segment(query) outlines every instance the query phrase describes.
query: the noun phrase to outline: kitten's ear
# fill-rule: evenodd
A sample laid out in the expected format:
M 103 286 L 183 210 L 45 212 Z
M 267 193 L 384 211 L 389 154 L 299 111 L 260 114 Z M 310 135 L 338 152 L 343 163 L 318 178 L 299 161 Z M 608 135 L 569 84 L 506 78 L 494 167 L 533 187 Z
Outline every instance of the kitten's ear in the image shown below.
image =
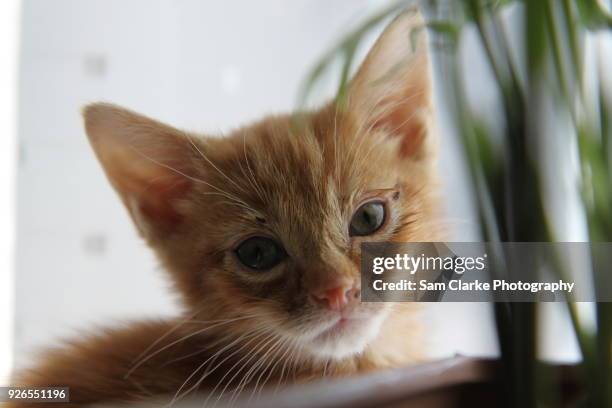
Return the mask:
M 429 127 L 433 113 L 432 102 L 432 80 L 425 26 L 421 13 L 414 9 L 402 13 L 389 24 L 371 50 L 348 87 L 348 109 L 356 115 L 359 125 L 366 129 L 381 129 L 389 132 L 390 136 L 400 138 L 400 155 L 405 158 L 419 159 L 429 156 L 431 143 L 428 139 Z
M 187 194 L 191 187 L 194 173 L 192 156 L 193 150 L 190 139 L 181 131 L 125 109 L 109 104 L 99 103 L 86 106 L 83 111 L 86 131 L 91 144 L 111 183 L 118 192 L 142 235 L 149 240 L 159 239 L 172 232 L 182 218 L 177 202 Z

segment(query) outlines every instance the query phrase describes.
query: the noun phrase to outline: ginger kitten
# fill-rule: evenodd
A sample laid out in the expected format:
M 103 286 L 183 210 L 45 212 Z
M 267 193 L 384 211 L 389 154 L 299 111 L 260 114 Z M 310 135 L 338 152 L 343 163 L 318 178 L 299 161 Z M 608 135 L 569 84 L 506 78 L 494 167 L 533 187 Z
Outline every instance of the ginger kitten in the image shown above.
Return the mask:
M 156 396 L 180 398 L 200 391 L 232 397 L 257 392 L 265 385 L 352 374 L 414 362 L 422 353 L 413 306 L 360 302 L 360 243 L 366 241 L 435 241 L 439 222 L 432 126 L 431 77 L 425 32 L 411 39 L 411 29 L 422 26 L 421 16 L 412 10 L 397 17 L 381 36 L 350 83 L 343 107 L 333 102 L 315 111 L 268 117 L 219 139 L 181 131 L 117 106 L 101 103 L 86 106 L 83 113 L 87 135 L 108 177 L 132 217 L 139 232 L 155 252 L 184 300 L 184 315 L 178 319 L 132 323 L 78 338 L 46 354 L 39 364 L 15 377 L 17 386 L 69 386 L 72 405 L 137 401 Z

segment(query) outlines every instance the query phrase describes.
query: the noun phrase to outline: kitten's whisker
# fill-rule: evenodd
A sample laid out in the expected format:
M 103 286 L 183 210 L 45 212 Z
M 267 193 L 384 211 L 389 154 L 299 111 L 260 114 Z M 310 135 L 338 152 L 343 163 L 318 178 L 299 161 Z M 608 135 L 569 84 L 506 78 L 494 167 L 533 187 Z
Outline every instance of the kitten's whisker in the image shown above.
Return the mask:
M 240 372 L 249 365 L 252 360 L 257 357 L 257 353 L 253 352 L 249 359 L 244 363 L 244 364 L 234 375 L 228 382 L 225 387 L 221 392 L 221 394 L 224 394 L 227 388 L 236 378 Z M 242 380 L 238 383 L 238 385 L 232 394 L 232 400 L 230 400 L 230 404 L 231 403 L 237 390 L 240 388 L 241 384 L 246 384 L 245 380 L 246 376 L 243 376 Z M 260 349 L 266 346 L 267 344 L 262 346 L 258 348 Z M 242 362 L 244 359 L 243 357 L 238 363 Z
M 129 371 L 125 374 L 124 378 L 129 377 L 136 369 L 149 360 L 163 351 L 187 339 L 192 337 L 203 333 L 209 330 L 225 324 L 231 323 L 239 320 L 243 320 L 254 316 L 244 316 L 238 318 L 228 319 L 188 334 L 170 343 L 150 354 L 131 367 Z
M 244 192 L 245 190 L 237 183 L 225 173 L 214 164 L 202 151 L 193 141 L 192 137 L 189 134 L 185 133 L 185 137 L 186 136 L 190 144 L 204 160 L 210 164 L 215 170 L 231 183 L 239 189 Z
M 274 394 L 276 394 L 282 382 L 284 376 L 285 370 L 289 361 L 291 360 L 291 356 L 295 353 L 295 349 L 297 341 L 294 338 L 290 343 L 287 348 L 287 351 L 281 358 L 284 362 L 282 366 L 280 375 L 276 386 L 274 392 Z M 290 354 L 287 357 L 286 354 Z
M 262 383 L 262 387 L 267 383 L 274 370 L 280 361 L 283 361 L 286 355 L 291 349 L 287 347 L 285 353 L 277 359 L 274 365 L 270 370 L 268 375 Z M 286 339 L 276 346 L 276 351 L 273 357 L 278 357 L 278 354 L 284 349 L 286 344 L 290 341 L 290 339 Z M 261 376 L 265 373 L 265 369 L 258 379 L 254 389 L 257 389 L 257 384 L 261 378 Z M 270 364 L 266 367 L 269 368 Z
M 295 353 L 296 345 L 296 341 L 294 340 L 289 346 L 289 350 L 291 350 L 289 356 L 285 359 L 281 369 L 281 371 L 277 384 L 275 388 L 274 393 L 275 394 L 277 393 L 282 382 L 285 374 L 285 370 L 287 369 L 287 365 L 291 360 L 292 357 Z
M 266 328 L 262 334 L 269 334 L 261 340 L 258 344 L 253 347 L 254 350 L 252 354 L 255 356 L 257 355 L 257 351 L 266 347 L 269 343 L 273 341 L 277 335 L 274 331 L 270 331 L 270 330 Z M 220 386 L 225 376 L 219 381 L 218 381 L 216 385 L 209 395 L 205 401 L 203 405 L 205 406 L 208 401 L 213 395 L 218 386 Z M 217 399 L 213 405 L 214 407 L 218 403 L 219 399 L 224 395 L 225 387 L 218 399 Z M 231 368 L 226 375 L 232 371 L 234 367 Z M 228 386 L 231 382 L 230 380 Z
M 195 356 L 213 348 L 220 344 L 225 342 L 226 340 L 234 338 L 234 333 L 230 333 L 218 338 L 217 339 L 196 351 L 180 357 L 168 361 L 162 366 L 164 366 Z
M 256 375 L 260 368 L 264 363 L 267 356 L 282 339 L 282 338 L 275 334 L 271 340 L 277 339 L 275 343 L 266 351 L 264 353 L 256 363 L 252 365 L 246 374 L 244 375 L 242 380 L 243 384 L 242 388 L 249 384 L 252 378 Z M 257 348 L 257 349 L 254 353 L 259 356 L 260 351 L 269 344 L 270 340 L 267 343 Z
M 258 387 L 261 380 L 266 371 L 272 363 L 268 358 L 269 353 L 275 353 L 269 357 L 278 355 L 278 351 L 287 340 L 281 337 L 277 342 L 273 344 L 271 348 L 266 352 L 262 358 L 262 364 L 260 365 L 261 369 L 261 373 L 258 377 L 248 400 L 247 405 L 249 404 L 253 397 L 253 396 L 257 394 Z
M 177 391 L 171 403 L 171 404 L 175 401 L 182 398 L 201 385 L 201 383 L 225 361 L 236 353 L 236 351 L 227 357 L 211 370 L 210 368 L 206 369 L 205 371 L 198 381 L 181 395 L 178 395 L 189 381 L 194 376 L 203 368 L 208 365 L 212 365 L 220 355 L 241 341 L 246 338 L 250 338 L 254 336 L 256 338 L 264 334 L 269 330 L 267 326 L 263 326 L 252 332 L 248 332 L 240 336 L 236 339 L 219 350 L 200 365 L 194 371 L 185 381 Z M 245 347 L 243 345 L 238 351 Z
M 221 201 L 218 203 L 222 203 L 228 205 L 233 205 L 246 210 L 250 213 L 256 213 L 256 212 L 253 208 L 249 206 L 238 202 L 232 201 Z
M 148 352 L 156 345 L 173 332 L 182 326 L 188 324 L 205 324 L 225 322 L 229 319 L 205 320 L 196 320 L 191 318 L 179 319 L 179 323 L 166 332 L 156 340 L 142 352 L 138 356 L 134 358 L 132 364 L 134 364 L 142 357 Z M 194 316 L 200 313 L 203 308 L 191 314 L 190 316 Z
M 241 200 L 237 197 L 226 191 L 204 180 L 193 177 L 179 170 L 148 156 L 135 148 L 136 147 L 131 146 L 132 149 L 138 154 L 152 162 L 158 165 L 174 172 L 186 178 L 187 179 L 196 183 L 203 184 L 215 190 L 227 198 L 237 202 L 240 202 L 248 207 L 248 204 Z
M 231 369 L 218 381 L 216 385 L 210 393 L 206 400 L 205 399 L 204 406 L 205 406 L 216 390 L 222 383 L 226 377 L 230 374 L 239 363 L 244 360 L 244 358 L 248 356 L 248 354 L 238 361 Z M 217 404 L 224 394 L 225 391 L 233 379 L 241 370 L 239 370 L 228 382 L 213 405 L 214 406 Z M 272 333 L 258 344 L 261 344 L 266 339 L 270 339 L 260 347 L 264 347 L 272 341 L 276 335 L 273 331 Z M 256 354 L 253 354 L 252 358 Z
M 245 373 L 232 394 L 230 401 L 230 406 L 240 395 L 240 394 L 250 380 L 251 376 L 256 373 L 258 366 L 261 365 L 261 359 L 250 366 L 249 370 Z M 258 357 L 260 350 L 264 349 L 268 344 L 278 336 L 275 332 L 264 345 L 263 341 L 254 349 L 253 353 L 253 357 Z
M 212 360 L 218 356 L 218 354 L 223 352 L 250 334 L 248 332 L 243 334 L 233 341 L 222 348 L 198 366 L 187 378 L 181 385 L 177 390 L 175 394 L 172 399 L 168 405 L 169 408 L 177 401 L 181 399 L 195 389 L 202 383 L 199 381 L 191 387 L 181 394 L 181 392 L 190 380 L 203 368 Z
M 154 347 L 161 341 L 188 321 L 194 316 L 201 312 L 203 308 L 202 308 L 189 315 L 189 319 L 180 320 L 180 323 L 174 326 L 166 332 L 142 352 L 133 360 L 132 364 L 133 364 L 145 355 Z
M 240 167 L 247 179 L 250 183 L 254 190 L 257 194 L 262 202 L 263 204 L 267 201 L 265 198 L 265 193 L 263 192 L 258 184 L 251 167 L 249 161 L 246 148 L 246 133 L 243 137 L 243 147 L 245 162 L 250 175 L 250 176 L 246 175 L 243 170 L 241 165 Z
M 249 212 L 256 212 L 254 209 L 242 200 L 237 199 L 232 196 L 229 196 L 226 194 L 221 193 L 213 191 L 212 192 L 208 191 L 209 192 L 202 192 L 199 194 L 206 195 L 217 195 L 228 199 L 230 201 L 222 201 L 220 202 L 225 203 L 231 205 L 235 205 L 245 209 Z
M 302 355 L 303 347 L 298 341 L 297 353 L 295 357 L 294 365 L 293 370 L 293 381 L 296 382 L 297 380 L 296 375 L 297 377 L 297 372 Z
M 276 368 L 281 361 L 285 361 L 286 356 L 290 350 L 290 347 L 287 347 L 287 345 L 290 341 L 290 339 L 286 339 L 277 349 L 277 351 L 274 355 L 275 361 L 271 368 L 269 363 L 267 370 L 268 374 L 262 382 L 258 392 L 257 393 L 257 400 L 260 396 L 264 388 L 264 387 L 268 385 L 269 380 L 275 372 Z M 279 355 L 285 348 L 285 352 L 279 356 Z
M 240 367 L 234 374 L 227 382 L 225 386 L 221 391 L 217 401 L 218 402 L 221 397 L 225 394 L 225 392 L 230 385 L 236 378 L 248 365 L 256 356 L 256 354 L 252 353 L 250 354 L 246 354 L 232 366 L 211 392 L 211 396 L 218 386 L 222 383 L 226 376 L 236 369 L 237 366 L 244 362 Z M 208 402 L 210 395 L 207 399 Z M 244 360 L 248 358 L 245 362 Z M 206 400 L 205 403 L 206 406 Z

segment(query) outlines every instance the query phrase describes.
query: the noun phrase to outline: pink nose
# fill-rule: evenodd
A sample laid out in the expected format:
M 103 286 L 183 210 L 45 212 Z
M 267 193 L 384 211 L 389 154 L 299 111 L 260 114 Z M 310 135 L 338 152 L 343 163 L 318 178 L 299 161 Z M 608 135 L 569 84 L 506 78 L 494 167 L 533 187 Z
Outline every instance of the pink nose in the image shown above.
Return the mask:
M 313 294 L 313 296 L 317 301 L 321 303 L 330 310 L 339 311 L 344 309 L 349 304 L 359 299 L 360 292 L 358 287 L 353 287 L 339 286 L 334 288 L 326 290 L 317 294 Z

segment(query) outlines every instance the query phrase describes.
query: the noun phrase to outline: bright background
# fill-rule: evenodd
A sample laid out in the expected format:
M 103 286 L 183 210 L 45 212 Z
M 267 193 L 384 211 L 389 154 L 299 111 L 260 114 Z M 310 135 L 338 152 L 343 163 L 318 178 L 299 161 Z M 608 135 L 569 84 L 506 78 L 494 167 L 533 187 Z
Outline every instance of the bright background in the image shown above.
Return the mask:
M 0 2 L 1 28 L 12 34 L 21 20 L 18 95 L 18 147 L 16 268 L 11 267 L 12 195 L 0 202 L 2 290 L 1 350 L 12 349 L 17 366 L 31 361 L 33 351 L 62 337 L 80 333 L 83 329 L 127 319 L 173 315 L 179 310 L 155 259 L 136 234 L 125 210 L 108 184 L 87 143 L 78 110 L 86 103 L 100 100 L 111 101 L 189 130 L 217 132 L 230 129 L 266 114 L 294 109 L 299 85 L 314 62 L 351 26 L 386 2 L 367 0 L 226 1 L 208 2 L 193 0 L 24 0 L 19 21 L 17 17 L 17 1 Z M 427 345 L 435 357 L 455 354 L 492 355 L 497 352 L 488 304 L 439 304 L 428 307 L 424 321 L 432 339 Z M 455 232 L 455 241 L 479 239 L 458 147 L 440 111 L 442 157 L 440 163 L 449 221 Z M 488 109 L 494 94 L 487 80 L 491 76 L 481 55 L 468 41 L 465 49 L 468 73 L 474 84 L 470 91 Z M 1 120 L 2 193 L 11 193 L 16 149 L 10 121 Z M 15 88 L 14 73 L 1 64 L 1 79 L 2 115 L 12 119 L 15 99 L 5 91 Z M 568 358 L 574 354 L 573 339 L 559 335 L 554 346 L 557 356 Z M 8 44 L 9 55 L 16 56 L 17 39 L 2 33 L 0 39 Z M 553 335 L 563 328 L 563 320 L 553 312 L 550 321 Z M 11 362 L 0 354 L 0 360 L 7 368 Z M 13 6 L 10 14 L 3 13 L 9 3 Z M 15 270 L 14 294 L 10 277 Z
M 0 385 L 8 382 L 8 377 L 13 359 L 13 320 L 14 294 L 13 273 L 14 267 L 15 201 L 16 137 L 16 94 L 19 5 L 19 0 L 5 0 L 0 3 L 0 90 L 0 146 Z

